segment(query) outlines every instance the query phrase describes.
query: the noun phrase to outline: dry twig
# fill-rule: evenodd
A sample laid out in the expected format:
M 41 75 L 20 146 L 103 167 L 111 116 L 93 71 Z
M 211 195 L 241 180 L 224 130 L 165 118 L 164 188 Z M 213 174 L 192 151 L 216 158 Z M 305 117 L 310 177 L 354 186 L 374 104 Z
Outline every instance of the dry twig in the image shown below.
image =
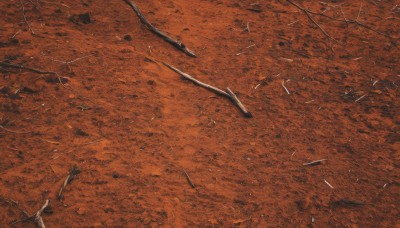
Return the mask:
M 38 212 L 34 215 L 34 219 L 37 223 L 39 228 L 45 228 L 45 225 L 41 216 L 42 212 L 45 210 L 49 203 L 49 199 L 48 201 L 47 199 L 45 203 Z
M 162 63 L 169 68 L 182 76 L 187 79 L 202 87 L 212 91 L 213 92 L 219 95 L 224 96 L 229 98 L 230 96 L 228 93 L 222 90 L 208 84 L 202 82 L 196 79 L 188 74 L 183 72 L 180 70 L 164 62 Z
M 314 161 L 307 163 L 303 163 L 303 166 L 312 166 L 321 164 L 323 161 L 328 160 L 326 159 L 322 159 Z
M 11 130 L 7 128 L 3 127 L 5 126 L 0 125 L 0 128 L 8 132 L 19 134 L 25 134 L 32 133 L 30 131 L 28 132 L 23 132 Z
M 0 196 L 0 202 L 3 201 L 16 208 L 20 211 L 25 218 L 26 219 L 30 218 L 29 214 L 28 213 L 27 211 L 20 207 L 19 202 L 11 199 L 5 198 L 2 196 Z M 11 225 L 11 226 L 21 221 L 16 220 L 8 224 Z
M 331 189 L 335 189 L 334 188 L 325 178 L 324 181 Z
M 186 73 L 164 62 L 162 63 L 169 68 L 182 76 L 187 79 L 193 82 L 197 85 L 201 87 L 205 88 L 219 95 L 229 98 L 235 105 L 239 107 L 240 110 L 244 113 L 245 117 L 250 118 L 252 117 L 252 114 L 248 111 L 247 110 L 234 93 L 228 88 L 227 89 L 228 93 L 220 89 L 210 85 L 202 82 L 198 80 Z
M 329 35 L 311 16 L 311 14 L 320 16 L 328 18 L 332 20 L 348 23 L 346 24 L 355 24 L 359 26 L 374 32 L 378 34 L 382 35 L 391 39 L 394 39 L 389 35 L 384 33 L 374 28 L 359 21 L 359 18 L 361 10 L 362 4 L 360 7 L 358 15 L 356 19 L 355 20 L 349 19 L 347 19 L 343 11 L 341 6 L 339 6 L 340 8 L 341 13 L 344 19 L 340 19 L 332 17 L 323 13 L 319 13 L 311 11 L 302 7 L 298 4 L 294 2 L 291 0 L 287 0 L 288 2 L 296 7 L 305 13 L 307 16 L 327 37 L 340 44 L 340 43 Z
M 179 49 L 188 55 L 192 57 L 196 57 L 197 56 L 182 43 L 175 40 L 169 36 L 152 25 L 143 15 L 140 10 L 134 2 L 130 0 L 124 0 L 126 3 L 130 5 L 137 15 L 142 23 L 152 32 L 156 34 L 162 38 L 166 41 Z
M 63 198 L 63 197 L 62 193 L 64 189 L 76 176 L 77 175 L 81 172 L 79 169 L 74 166 L 70 169 L 69 174 L 65 180 L 58 193 L 57 198 L 60 200 L 64 199 Z
M 247 22 L 246 27 L 244 30 L 244 31 L 248 31 L 246 32 L 250 33 L 250 29 L 249 22 Z
M 362 99 L 368 95 L 365 95 L 367 94 L 363 95 L 354 101 L 356 102 L 360 101 Z
M 100 142 L 104 140 L 104 138 L 101 138 L 96 140 L 88 142 L 87 142 L 77 146 L 74 148 L 66 152 L 66 153 L 70 153 L 74 151 L 80 147 L 87 146 L 85 145 L 90 145 L 95 143 Z
M 24 211 L 23 211 L 25 218 L 21 220 L 14 221 L 8 225 L 14 225 L 21 222 L 36 222 L 39 228 L 45 228 L 45 225 L 41 216 L 41 215 L 46 208 L 48 207 L 49 201 L 50 200 L 46 200 L 45 204 L 33 215 L 31 216 L 27 216 L 27 213 Z
M 235 93 L 233 93 L 233 91 L 228 87 L 227 86 L 227 91 L 230 96 L 231 99 L 241 111 L 242 111 L 246 118 L 251 118 L 252 116 L 252 115 L 245 107 L 237 97 Z
M 27 67 L 20 65 L 12 64 L 4 62 L 0 62 L 0 66 L 3 67 L 13 68 L 22 69 L 34 72 L 40 74 L 56 74 L 56 72 L 48 71 L 44 71 L 28 67 Z
M 191 186 L 193 188 L 195 188 L 195 186 L 190 177 L 185 170 L 183 170 L 186 178 L 188 182 Z
M 307 17 L 322 31 L 325 36 L 334 41 L 337 43 L 340 43 L 337 40 L 332 37 L 317 23 L 310 14 L 310 11 L 302 7 L 296 3 L 291 0 L 287 0 L 289 3 L 293 5 L 306 14 Z
M 382 35 L 391 39 L 393 39 L 391 36 L 371 27 L 370 26 L 363 23 L 358 20 L 359 16 L 360 15 L 358 15 L 356 20 L 348 19 L 346 17 L 343 11 L 341 6 L 339 6 L 340 8 L 341 13 L 344 19 L 340 19 L 332 17 L 323 13 L 319 13 L 311 11 L 307 9 L 303 8 L 305 10 L 310 14 L 311 14 L 328 18 L 329 19 L 336 21 L 344 22 L 348 24 L 355 24 L 359 26 L 372 31 L 378 34 Z M 291 0 L 286 0 L 289 1 Z M 361 7 L 359 10 L 360 11 Z
M 25 15 L 25 8 L 23 3 L 22 0 L 20 0 L 21 5 L 22 7 L 22 11 L 24 20 L 28 27 L 32 35 L 35 35 L 35 33 L 31 27 L 28 21 L 27 20 L 26 16 Z
M 284 84 L 286 82 L 283 80 L 281 84 L 283 88 L 284 88 L 288 95 L 289 94 L 290 96 L 290 92 Z

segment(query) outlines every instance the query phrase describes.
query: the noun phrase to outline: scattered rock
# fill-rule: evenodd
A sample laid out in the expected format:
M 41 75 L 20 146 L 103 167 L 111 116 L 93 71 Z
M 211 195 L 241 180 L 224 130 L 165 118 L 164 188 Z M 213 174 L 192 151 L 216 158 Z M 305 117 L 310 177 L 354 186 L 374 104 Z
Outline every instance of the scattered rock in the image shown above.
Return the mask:
M 89 14 L 90 13 L 86 13 L 82 14 L 79 14 L 78 16 L 80 20 L 83 24 L 90 24 L 91 22 L 91 18 Z
M 370 92 L 377 94 L 382 94 L 382 91 L 380 90 L 373 90 Z
M 124 40 L 128 41 L 132 41 L 133 40 L 131 36 L 127 34 L 126 36 L 125 34 L 124 38 L 123 36 Z
M 83 130 L 78 128 L 78 129 L 75 130 L 75 135 L 86 137 L 90 135 L 84 131 Z
M 3 87 L 0 87 L 0 93 L 4 94 L 8 94 L 9 92 L 9 88 L 5 86 L 1 86 Z
M 157 170 L 153 171 L 151 174 L 151 176 L 156 177 L 160 177 L 161 175 L 161 171 Z
M 75 212 L 79 215 L 84 215 L 87 211 L 87 209 L 82 207 L 80 208 Z
M 104 212 L 107 213 L 111 212 L 115 212 L 116 211 L 112 208 L 108 207 L 105 209 L 104 208 Z
M 307 198 L 297 201 L 296 200 L 297 206 L 300 208 L 298 209 L 305 210 L 310 206 L 311 201 L 310 197 L 305 197 Z

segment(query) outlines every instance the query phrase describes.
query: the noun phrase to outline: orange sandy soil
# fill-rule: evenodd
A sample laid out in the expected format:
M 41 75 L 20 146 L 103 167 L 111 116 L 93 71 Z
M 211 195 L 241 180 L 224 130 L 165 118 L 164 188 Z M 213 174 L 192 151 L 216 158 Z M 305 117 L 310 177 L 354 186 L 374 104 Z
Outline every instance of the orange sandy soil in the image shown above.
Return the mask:
M 23 211 L 32 216 L 49 198 L 51 206 L 41 215 L 47 227 L 198 227 L 291 227 L 295 226 L 336 227 L 400 227 L 400 138 L 399 97 L 400 73 L 400 2 L 395 0 L 381 1 L 363 1 L 358 20 L 390 36 L 385 36 L 359 26 L 314 15 L 314 19 L 341 44 L 331 41 L 297 8 L 285 1 L 259 1 L 260 5 L 250 5 L 255 1 L 223 0 L 135 1 L 149 20 L 162 30 L 181 40 L 199 56 L 195 58 L 189 57 L 147 30 L 124 1 L 70 0 L 24 1 L 26 17 L 36 35 L 32 36 L 23 18 L 20 1 L 0 1 L 0 60 L 44 70 L 55 71 L 60 77 L 5 67 L 0 68 L 0 122 L 0 227 L 7 227 L 14 221 L 24 219 Z M 167 62 L 203 81 L 224 89 L 229 85 L 255 117 L 247 120 L 230 101 L 184 80 L 166 67 L 149 59 Z M 356 19 L 360 9 L 360 1 L 326 1 L 330 4 L 340 4 L 347 19 Z M 64 190 L 62 202 L 56 198 L 59 190 L 73 165 L 82 171 Z M 317 12 L 328 9 L 324 3 L 298 0 L 299 4 Z M 324 13 L 339 19 L 344 18 L 339 7 L 330 8 Z M 318 166 L 302 166 L 308 161 L 328 159 Z M 15 227 L 36 227 L 35 222 L 18 222 Z M 85 24 L 78 15 L 89 12 L 91 21 Z M 182 170 L 188 173 L 197 188 L 191 188 Z M 289 95 L 281 85 L 284 80 Z M 123 38 L 130 34 L 132 41 Z M 244 31 L 248 22 L 250 31 Z M 249 11 L 254 8 L 262 12 Z

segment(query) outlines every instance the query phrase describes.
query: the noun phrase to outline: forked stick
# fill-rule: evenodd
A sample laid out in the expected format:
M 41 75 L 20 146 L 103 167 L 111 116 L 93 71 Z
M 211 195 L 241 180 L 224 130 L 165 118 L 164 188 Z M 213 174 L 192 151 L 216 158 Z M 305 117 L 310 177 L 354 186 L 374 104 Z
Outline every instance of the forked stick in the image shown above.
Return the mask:
M 197 85 L 201 87 L 205 88 L 217 94 L 228 98 L 244 113 L 245 117 L 250 118 L 252 117 L 252 114 L 248 111 L 247 110 L 234 93 L 228 87 L 226 92 L 220 89 L 210 85 L 202 82 L 198 80 L 186 73 L 164 62 L 162 62 L 163 64 L 169 68 L 182 76 L 187 79 L 193 82 Z
M 342 14 L 344 19 L 337 19 L 323 13 L 319 13 L 311 11 L 308 9 L 302 7 L 298 4 L 297 3 L 292 1 L 293 0 L 287 0 L 288 2 L 296 7 L 305 13 L 310 20 L 316 25 L 317 25 L 320 30 L 329 38 L 339 43 L 338 41 L 334 39 L 312 18 L 310 14 L 311 14 L 328 18 L 332 20 L 338 21 L 345 22 L 349 24 L 356 24 L 359 26 L 377 33 L 378 34 L 388 37 L 388 38 L 393 39 L 391 36 L 375 29 L 368 25 L 361 23 L 358 19 L 358 17 L 354 20 L 346 18 L 343 11 L 341 7 L 340 6 L 340 10 Z
M 57 197 L 60 201 L 61 199 L 62 201 L 63 197 L 62 193 L 64 189 L 75 177 L 77 175 L 81 172 L 79 169 L 74 166 L 74 167 L 71 168 L 69 174 L 65 180 L 58 193 Z
M 48 201 L 47 199 L 45 203 L 41 208 L 35 215 L 34 219 L 37 223 L 39 228 L 45 228 L 45 225 L 41 216 L 42 212 L 45 210 L 49 203 L 49 199 Z
M 156 34 L 162 38 L 166 41 L 179 49 L 188 55 L 192 57 L 196 57 L 197 56 L 182 43 L 175 40 L 158 29 L 151 24 L 143 15 L 138 7 L 133 1 L 129 0 L 124 0 L 126 3 L 130 5 L 137 15 L 142 23 L 152 32 Z
M 309 19 L 322 31 L 325 36 L 334 41 L 335 41 L 335 42 L 340 44 L 339 41 L 338 41 L 332 37 L 317 23 L 310 14 L 308 10 L 302 7 L 296 3 L 290 0 L 287 0 L 289 3 L 296 7 L 300 10 L 304 12 Z

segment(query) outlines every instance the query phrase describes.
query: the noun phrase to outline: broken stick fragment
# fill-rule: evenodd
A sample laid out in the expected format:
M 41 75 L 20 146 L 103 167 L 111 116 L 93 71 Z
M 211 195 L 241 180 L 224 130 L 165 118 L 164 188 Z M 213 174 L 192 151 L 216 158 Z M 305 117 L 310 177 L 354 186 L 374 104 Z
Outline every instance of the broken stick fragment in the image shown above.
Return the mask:
M 38 212 L 34 215 L 34 219 L 37 223 L 39 228 L 45 228 L 45 225 L 41 216 L 41 215 L 43 212 L 47 207 L 49 203 L 49 199 L 48 201 L 47 199 L 45 203 Z
M 60 201 L 63 197 L 62 193 L 64 189 L 67 185 L 69 183 L 74 179 L 76 175 L 78 175 L 81 171 L 77 168 L 75 166 L 70 169 L 69 174 L 65 180 L 58 193 L 57 197 Z
M 186 73 L 185 73 L 178 69 L 164 62 L 162 63 L 169 68 L 182 76 L 187 79 L 202 87 L 212 91 L 213 92 L 219 95 L 227 97 L 230 97 L 230 95 L 224 91 L 208 84 L 202 82 L 198 80 Z
M 123 0 L 129 5 L 130 5 L 137 15 L 142 23 L 152 32 L 164 39 L 166 41 L 174 46 L 183 52 L 192 57 L 196 57 L 196 55 L 182 43 L 177 41 L 158 29 L 151 24 L 143 15 L 138 7 L 133 1 L 129 0 Z
M 318 160 L 306 163 L 303 163 L 303 166 L 313 166 L 321 164 L 322 162 L 328 160 L 326 159 L 322 159 Z
M 4 62 L 0 62 L 0 67 L 9 68 L 13 68 L 22 69 L 34 72 L 40 74 L 56 74 L 56 72 L 48 71 L 44 71 L 28 67 L 27 67 L 20 65 L 12 64 Z
M 191 186 L 193 188 L 195 188 L 195 186 L 190 177 L 185 170 L 183 170 L 186 178 L 188 182 Z
M 251 118 L 252 116 L 252 115 L 245 107 L 238 98 L 234 92 L 233 94 L 233 91 L 228 87 L 227 86 L 227 91 L 229 95 L 229 96 L 231 99 L 236 105 L 243 113 L 246 118 Z

